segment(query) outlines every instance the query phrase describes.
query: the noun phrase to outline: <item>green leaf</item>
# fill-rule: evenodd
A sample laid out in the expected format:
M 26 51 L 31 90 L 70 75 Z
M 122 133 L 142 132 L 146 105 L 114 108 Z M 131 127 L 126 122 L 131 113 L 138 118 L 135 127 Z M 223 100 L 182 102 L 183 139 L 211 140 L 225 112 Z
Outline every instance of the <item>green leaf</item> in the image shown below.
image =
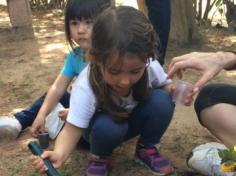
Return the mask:
M 223 149 L 225 150 L 218 150 L 219 157 L 221 158 L 221 163 L 224 163 L 230 160 L 232 160 L 232 154 L 231 156 L 232 153 L 227 149 Z
M 225 163 L 229 161 L 232 162 L 236 162 L 236 154 L 234 150 L 232 149 L 222 149 L 224 150 L 218 149 L 218 154 L 221 159 L 221 163 Z
M 215 4 L 217 8 L 218 7 L 221 6 L 223 2 L 221 1 L 223 0 L 217 0 Z

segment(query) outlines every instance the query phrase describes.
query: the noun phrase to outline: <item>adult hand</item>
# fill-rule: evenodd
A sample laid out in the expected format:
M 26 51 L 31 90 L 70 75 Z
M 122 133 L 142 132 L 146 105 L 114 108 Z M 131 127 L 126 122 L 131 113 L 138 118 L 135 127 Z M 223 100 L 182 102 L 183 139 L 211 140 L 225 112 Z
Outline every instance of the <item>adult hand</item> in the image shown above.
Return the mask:
M 42 155 L 40 157 L 38 156 L 32 155 L 30 156 L 30 160 L 32 161 L 34 166 L 37 170 L 39 173 L 44 174 L 47 169 L 46 165 L 44 163 L 43 159 L 49 158 L 48 159 L 52 162 L 52 166 L 53 165 L 55 169 L 59 168 L 62 164 L 63 163 L 60 155 L 54 151 L 44 151 Z
M 37 137 L 36 133 L 37 131 L 44 132 L 45 130 L 45 118 L 41 116 L 37 116 L 32 125 L 30 129 L 30 132 L 33 137 Z
M 209 52 L 205 53 L 197 52 L 193 52 L 188 54 L 173 58 L 169 66 L 168 73 L 168 78 L 171 78 L 176 74 L 181 80 L 183 72 L 186 69 L 193 69 L 198 70 L 201 74 L 202 75 L 198 81 L 194 84 L 193 93 L 195 93 L 204 85 L 221 71 L 224 67 L 224 63 L 222 59 L 222 55 L 219 53 L 213 53 Z

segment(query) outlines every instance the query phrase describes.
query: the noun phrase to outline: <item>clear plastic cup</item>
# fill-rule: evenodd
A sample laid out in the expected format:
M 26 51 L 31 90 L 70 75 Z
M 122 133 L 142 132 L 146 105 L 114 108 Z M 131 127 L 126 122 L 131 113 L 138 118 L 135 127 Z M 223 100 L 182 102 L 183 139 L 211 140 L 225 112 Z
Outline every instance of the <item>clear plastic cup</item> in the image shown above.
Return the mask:
M 185 81 L 179 80 L 177 80 L 174 87 L 175 87 L 174 90 L 172 100 L 177 104 L 185 105 L 183 104 L 185 104 L 185 100 L 189 92 L 190 93 L 192 91 L 193 87 L 194 86 L 190 83 Z
M 43 148 L 41 149 L 45 149 L 48 148 L 49 144 L 49 133 L 47 132 L 41 132 L 37 131 L 36 134 L 38 138 L 39 142 L 39 145 Z

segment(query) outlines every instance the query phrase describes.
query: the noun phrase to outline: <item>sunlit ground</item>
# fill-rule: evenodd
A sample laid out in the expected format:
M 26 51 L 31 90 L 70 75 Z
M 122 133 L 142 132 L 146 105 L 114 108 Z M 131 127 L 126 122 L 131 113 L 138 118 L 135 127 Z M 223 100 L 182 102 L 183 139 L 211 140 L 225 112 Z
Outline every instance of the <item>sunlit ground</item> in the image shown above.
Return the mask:
M 228 77 L 235 77 L 236 75 L 236 71 L 229 71 L 231 72 L 227 72 L 224 74 Z
M 11 26 L 9 17 L 7 13 L 2 11 L 0 11 L 0 27 L 10 27 Z M 0 5 L 6 6 L 6 0 L 0 0 Z
M 0 5 L 6 5 L 7 4 L 6 0 L 0 0 Z
M 8 16 L 6 16 L 6 13 L 0 12 L 0 27 L 9 27 L 10 25 L 10 20 Z
M 116 0 L 116 3 L 119 4 L 123 5 L 132 6 L 136 8 L 137 8 L 137 0 Z

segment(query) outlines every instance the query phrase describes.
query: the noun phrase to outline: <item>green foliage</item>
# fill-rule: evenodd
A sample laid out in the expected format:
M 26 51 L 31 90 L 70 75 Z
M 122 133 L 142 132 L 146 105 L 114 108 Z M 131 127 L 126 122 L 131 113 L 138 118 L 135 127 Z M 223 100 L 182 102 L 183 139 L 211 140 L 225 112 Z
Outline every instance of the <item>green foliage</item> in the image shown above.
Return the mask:
M 217 0 L 215 4 L 216 7 L 218 7 L 222 6 L 223 2 L 223 0 Z
M 236 162 L 236 150 L 235 152 L 234 148 L 229 148 L 231 149 L 222 149 L 224 150 L 218 149 L 219 158 L 220 156 L 221 160 L 221 163 L 225 163 L 227 165 L 234 164 L 232 163 Z

